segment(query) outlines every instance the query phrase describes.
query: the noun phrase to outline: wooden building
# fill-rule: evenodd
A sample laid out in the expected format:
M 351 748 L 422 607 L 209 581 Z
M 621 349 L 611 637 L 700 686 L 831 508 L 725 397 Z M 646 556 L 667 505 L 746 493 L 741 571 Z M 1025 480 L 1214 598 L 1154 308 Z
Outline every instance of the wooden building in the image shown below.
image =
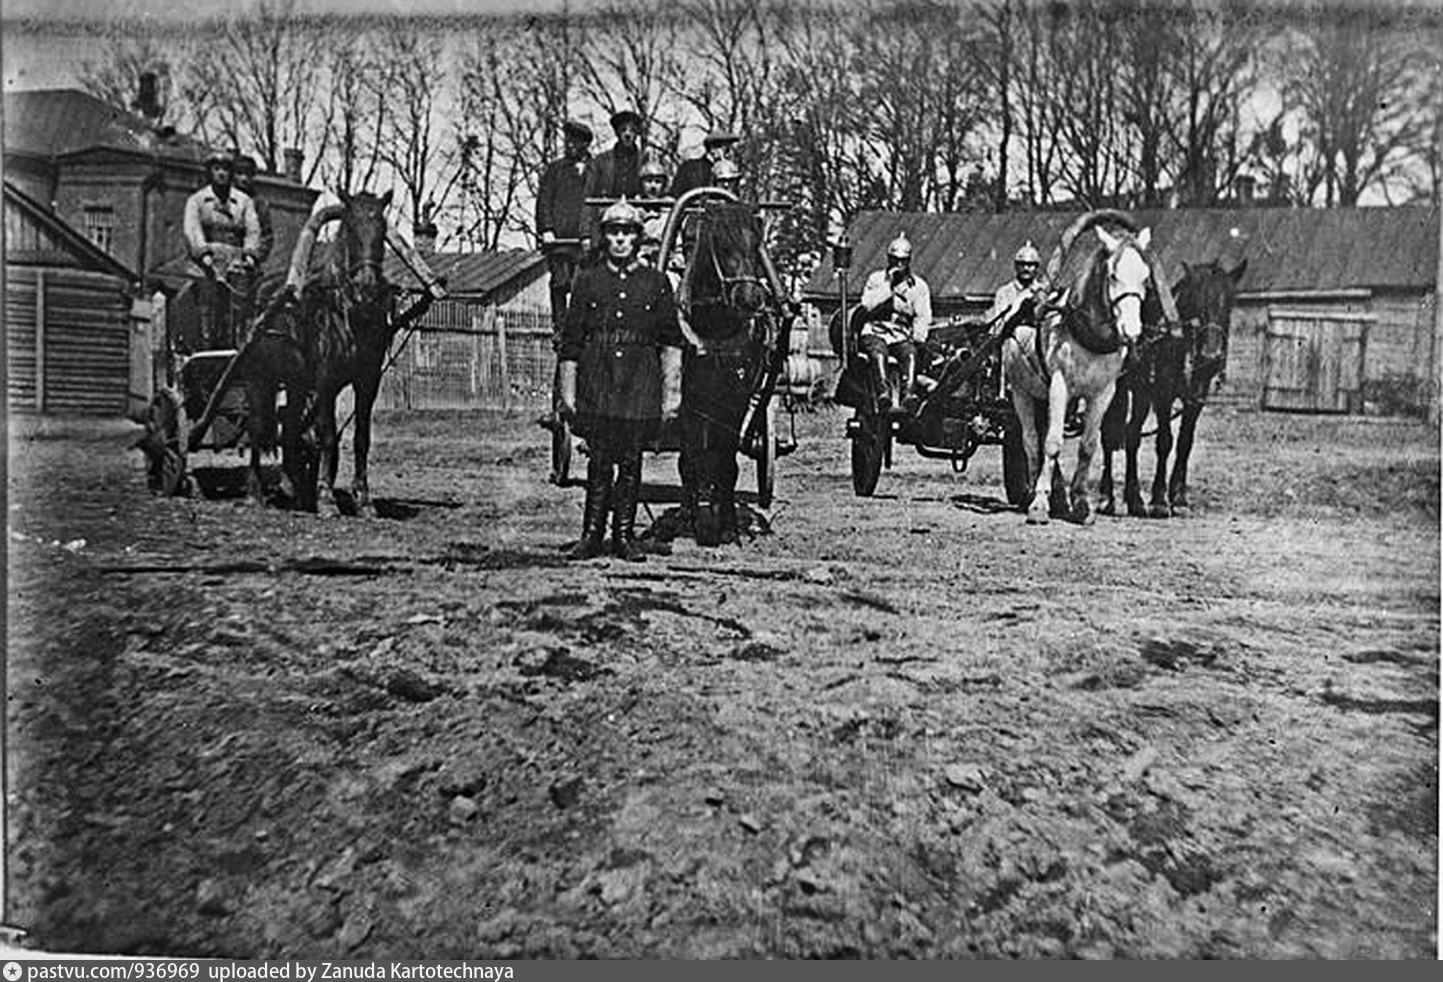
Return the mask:
M 393 363 L 384 376 L 377 406 L 390 409 L 532 409 L 549 405 L 555 364 L 547 268 L 540 253 L 520 249 L 470 253 L 438 253 L 422 248 L 421 255 L 446 285 L 448 296 L 432 306 L 409 335 L 398 336 L 393 347 Z M 413 289 L 421 288 L 396 257 L 388 252 L 386 272 L 388 280 Z
M 5 248 L 4 312 L 7 353 L 7 394 L 11 410 L 22 413 L 121 416 L 132 410 L 131 397 L 136 374 L 149 374 L 149 358 L 133 359 L 146 352 L 143 341 L 149 318 L 149 303 L 135 298 L 139 276 L 6 180 L 3 189 Z
M 1439 355 L 1436 323 L 1439 216 L 1434 207 L 1410 206 L 1386 208 L 1297 209 L 1261 207 L 1144 211 L 1133 213 L 1141 225 L 1152 226 L 1154 249 L 1173 283 L 1181 276 L 1182 264 L 1218 260 L 1226 266 L 1248 259 L 1234 316 L 1223 401 L 1272 410 L 1367 414 L 1427 414 L 1438 405 Z M 904 230 L 914 244 L 913 266 L 931 285 L 937 319 L 980 317 L 997 287 L 1012 277 L 1011 255 L 1029 239 L 1047 257 L 1076 212 L 923 214 L 873 211 L 860 214 L 847 233 L 855 251 L 847 289 L 854 302 L 868 271 L 881 267 L 887 243 Z M 829 259 L 806 284 L 803 297 L 817 308 L 813 324 L 819 326 L 838 304 L 839 281 Z
M 184 286 L 183 272 L 186 249 L 181 230 L 186 199 L 209 180 L 203 165 L 208 147 L 159 123 L 157 119 L 119 109 L 76 89 L 10 91 L 4 94 L 4 161 L 6 178 L 31 199 L 52 212 L 124 265 L 143 274 L 147 291 L 154 287 L 173 293 Z M 309 215 L 317 193 L 299 184 L 299 174 L 261 173 L 256 180 L 256 192 L 270 207 L 277 239 L 266 269 L 283 270 L 299 230 Z

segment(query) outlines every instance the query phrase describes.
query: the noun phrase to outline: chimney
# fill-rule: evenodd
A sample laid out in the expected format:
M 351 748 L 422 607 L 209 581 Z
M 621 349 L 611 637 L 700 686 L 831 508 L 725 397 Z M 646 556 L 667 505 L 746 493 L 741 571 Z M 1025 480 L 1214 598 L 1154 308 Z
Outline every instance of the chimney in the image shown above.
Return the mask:
M 304 158 L 304 153 L 302 149 L 289 147 L 283 150 L 284 162 L 284 175 L 290 181 L 298 184 L 302 183 L 302 173 Z
M 1256 180 L 1252 175 L 1240 174 L 1235 179 L 1235 196 L 1239 205 L 1245 207 L 1253 203 L 1256 190 Z
M 160 103 L 159 92 L 159 80 L 157 74 L 151 70 L 140 73 L 138 80 L 138 92 L 131 106 L 149 121 L 152 126 L 156 125 L 163 114 L 163 108 Z

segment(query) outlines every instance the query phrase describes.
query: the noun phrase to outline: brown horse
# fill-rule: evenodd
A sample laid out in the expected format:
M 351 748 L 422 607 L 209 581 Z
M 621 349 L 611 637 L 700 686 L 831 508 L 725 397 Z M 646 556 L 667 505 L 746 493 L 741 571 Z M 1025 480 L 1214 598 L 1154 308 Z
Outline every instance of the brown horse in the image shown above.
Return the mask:
M 1214 262 L 1183 267 L 1186 273 L 1174 288 L 1178 317 L 1175 325 L 1165 321 L 1157 331 L 1146 330 L 1134 358 L 1125 373 L 1103 423 L 1104 462 L 1099 487 L 1100 511 L 1108 515 L 1116 512 L 1112 466 L 1113 453 L 1125 447 L 1124 503 L 1129 515 L 1159 517 L 1185 514 L 1189 509 L 1187 481 L 1189 460 L 1198 420 L 1214 382 L 1225 372 L 1231 317 L 1238 285 L 1248 265 L 1245 259 L 1229 270 Z M 1137 460 L 1144 424 L 1150 412 L 1156 417 L 1156 468 L 1148 505 L 1141 497 Z M 1181 421 L 1169 476 L 1169 457 L 1173 453 L 1172 406 L 1181 401 Z
M 698 224 L 697 241 L 679 295 L 692 331 L 701 339 L 702 348 L 686 357 L 683 370 L 681 419 L 682 443 L 678 465 L 683 484 L 683 509 L 692 511 L 697 543 L 711 546 L 737 540 L 736 486 L 739 473 L 737 458 L 758 411 L 762 411 L 780 368 L 776 357 L 786 358 L 790 319 L 764 255 L 762 223 L 754 206 L 728 201 L 709 201 Z
M 289 287 L 300 285 L 297 315 L 301 346 L 311 373 L 319 463 L 318 512 L 324 515 L 338 514 L 334 493 L 339 461 L 339 434 L 335 409 L 336 398 L 349 385 L 355 396 L 352 495 L 358 514 L 375 515 L 368 484 L 368 459 L 371 442 L 371 417 L 389 347 L 397 327 L 392 308 L 396 289 L 383 278 L 382 265 L 387 237 L 385 212 L 391 201 L 391 192 L 379 197 L 365 192 L 341 196 L 341 203 L 316 212 L 303 229 L 293 255 Z M 317 232 L 325 223 L 340 222 L 335 238 L 321 247 L 316 274 L 307 276 Z

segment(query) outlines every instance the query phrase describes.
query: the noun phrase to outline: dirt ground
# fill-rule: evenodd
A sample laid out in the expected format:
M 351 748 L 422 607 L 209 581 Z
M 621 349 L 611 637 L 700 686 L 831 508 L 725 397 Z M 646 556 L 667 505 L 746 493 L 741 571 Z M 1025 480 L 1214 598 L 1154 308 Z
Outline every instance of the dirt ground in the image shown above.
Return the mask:
M 334 520 L 243 505 L 237 457 L 212 458 L 192 498 L 154 499 L 120 430 L 14 431 L 9 490 L 9 921 L 30 931 L 25 944 L 61 950 L 265 957 L 1433 957 L 1438 941 L 1439 437 L 1425 424 L 1207 412 L 1201 425 L 1191 518 L 1030 527 L 1001 504 L 1000 451 L 985 447 L 962 477 L 904 447 L 872 500 L 852 496 L 841 411 L 798 414 L 799 451 L 781 461 L 777 504 L 742 545 L 706 550 L 686 540 L 643 564 L 562 562 L 560 551 L 578 532 L 582 491 L 546 485 L 546 436 L 523 415 L 381 417 L 371 471 L 384 518 Z M 649 458 L 650 516 L 663 516 L 675 486 L 675 456 Z

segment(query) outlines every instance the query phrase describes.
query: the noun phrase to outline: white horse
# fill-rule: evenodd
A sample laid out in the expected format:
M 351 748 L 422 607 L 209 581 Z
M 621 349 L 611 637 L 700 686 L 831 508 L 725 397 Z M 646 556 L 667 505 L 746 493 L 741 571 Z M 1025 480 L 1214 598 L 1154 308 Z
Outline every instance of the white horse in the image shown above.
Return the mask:
M 1061 245 L 1049 264 L 1048 278 L 1057 288 L 1059 271 L 1079 233 L 1092 227 L 1100 242 L 1062 290 L 1042 302 L 1037 327 L 1022 326 L 1003 344 L 1003 366 L 1021 428 L 1033 493 L 1026 517 L 1029 524 L 1048 523 L 1052 509 L 1050 494 L 1054 469 L 1059 469 L 1067 409 L 1074 398 L 1086 404 L 1077 462 L 1070 484 L 1071 507 L 1059 509 L 1081 525 L 1096 521 L 1089 485 L 1093 459 L 1098 450 L 1101 421 L 1111 401 L 1130 344 L 1142 334 L 1142 306 L 1153 271 L 1147 254 L 1151 229 L 1132 234 L 1136 226 L 1124 214 L 1104 210 L 1083 216 L 1064 233 Z M 1038 416 L 1043 403 L 1047 408 L 1045 437 L 1039 449 Z M 1120 228 L 1116 234 L 1106 230 L 1103 221 Z

